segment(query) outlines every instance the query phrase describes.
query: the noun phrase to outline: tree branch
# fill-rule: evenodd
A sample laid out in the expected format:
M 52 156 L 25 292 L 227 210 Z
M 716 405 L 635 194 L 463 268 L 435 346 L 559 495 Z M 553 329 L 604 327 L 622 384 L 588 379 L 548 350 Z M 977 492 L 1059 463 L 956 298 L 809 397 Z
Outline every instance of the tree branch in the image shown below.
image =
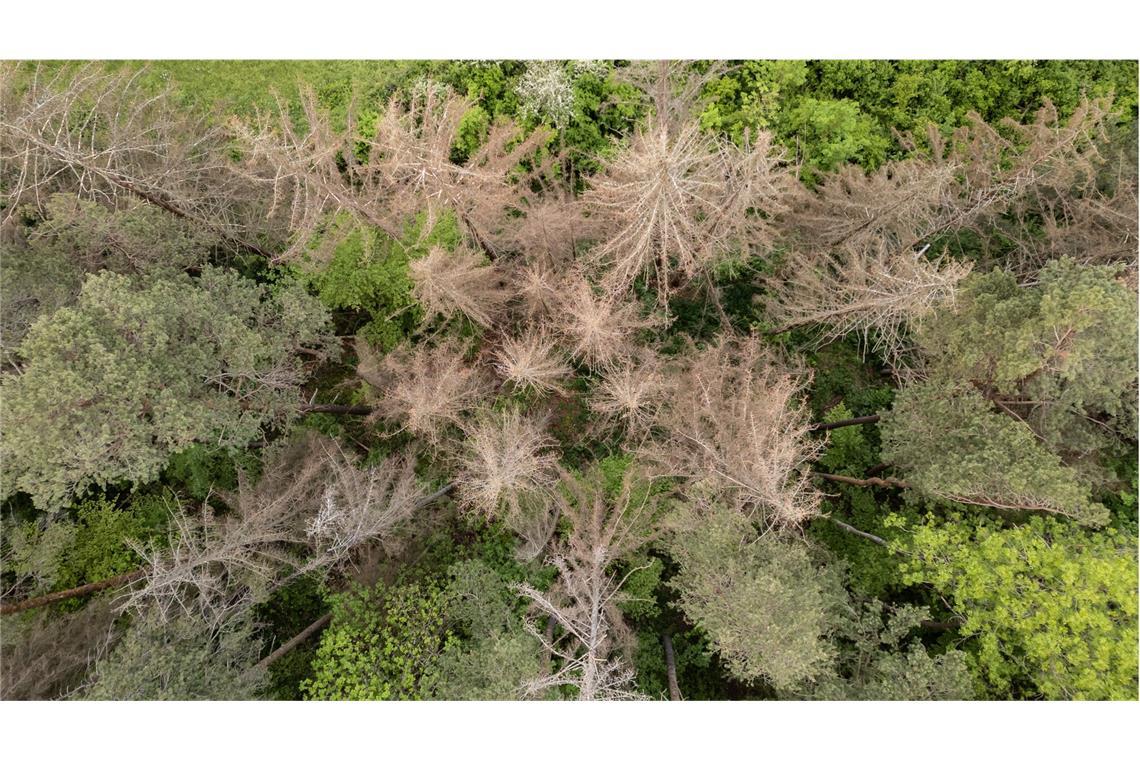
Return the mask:
M 357 415 L 362 416 L 370 414 L 374 411 L 373 407 L 365 405 L 346 405 L 324 404 L 305 404 L 298 408 L 302 414 L 315 413 L 322 413 L 352 415 Z

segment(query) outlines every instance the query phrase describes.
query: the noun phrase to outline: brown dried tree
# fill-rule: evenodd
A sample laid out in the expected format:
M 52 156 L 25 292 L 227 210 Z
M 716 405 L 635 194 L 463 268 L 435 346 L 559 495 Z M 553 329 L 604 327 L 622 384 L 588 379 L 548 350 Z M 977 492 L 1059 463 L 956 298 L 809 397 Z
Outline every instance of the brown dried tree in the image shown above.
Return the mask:
M 439 213 L 452 212 L 470 238 L 491 257 L 499 250 L 497 239 L 503 232 L 505 211 L 519 203 L 521 165 L 547 138 L 541 129 L 523 137 L 510 122 L 495 123 L 479 148 L 460 165 L 451 158 L 461 122 L 471 104 L 439 87 L 427 86 L 412 94 L 407 102 L 392 97 L 372 133 L 362 134 L 351 107 L 345 130 L 336 130 L 329 114 L 320 108 L 312 91 L 301 93 L 307 131 L 298 130 L 283 103 L 274 114 L 262 115 L 254 126 L 234 121 L 233 128 L 250 152 L 246 174 L 273 187 L 275 207 L 287 207 L 294 242 L 285 257 L 301 255 L 332 212 L 347 212 L 359 222 L 378 228 L 395 238 L 401 238 L 406 221 L 420 214 L 426 215 L 422 230 L 430 230 Z
M 823 444 L 810 438 L 811 426 L 806 408 L 799 401 L 808 376 L 802 371 L 788 371 L 764 348 L 756 334 L 746 338 L 722 337 L 716 344 L 683 357 L 659 423 L 667 435 L 655 452 L 668 473 L 703 483 L 725 502 L 761 523 L 791 528 L 818 514 L 821 495 L 812 485 L 806 465 L 819 454 Z
M 447 339 L 437 344 L 401 348 L 378 359 L 364 341 L 357 341 L 357 352 L 360 359 L 356 373 L 376 390 L 375 411 L 371 419 L 395 425 L 435 445 L 441 442 L 448 426 L 460 426 L 466 414 L 477 408 L 490 392 L 484 370 L 467 362 L 464 348 L 456 339 Z
M 893 366 L 900 367 L 908 328 L 919 323 L 936 308 L 953 304 L 958 284 L 971 270 L 971 264 L 945 258 L 927 259 L 924 250 L 915 252 L 897 251 L 869 245 L 796 252 L 784 278 L 777 282 L 767 311 L 778 320 L 782 331 L 813 324 L 822 326 L 819 342 L 828 342 L 854 332 Z
M 589 402 L 590 409 L 599 415 L 604 425 L 615 425 L 622 429 L 628 442 L 640 441 L 648 435 L 655 425 L 662 407 L 669 395 L 669 381 L 664 371 L 664 363 L 656 352 L 650 349 L 643 349 L 621 359 L 618 363 L 602 372 L 600 380 L 594 389 Z
M 411 261 L 409 265 L 411 278 L 414 284 L 413 294 L 423 307 L 427 320 L 437 316 L 448 318 L 460 313 L 481 326 L 489 328 L 499 311 L 511 295 L 505 286 L 504 279 L 494 266 L 488 264 L 480 254 L 461 248 L 453 252 L 438 246 L 433 248 L 427 256 Z
M 593 368 L 611 366 L 618 358 L 632 353 L 635 335 L 640 331 L 661 325 L 664 321 L 656 315 L 643 315 L 640 304 L 614 295 L 599 294 L 585 277 L 579 274 L 570 276 L 562 281 L 554 317 L 554 325 L 565 344 L 574 357 Z
M 66 192 L 114 207 L 143 200 L 192 224 L 241 250 L 267 256 L 266 250 L 251 240 L 261 193 L 232 171 L 227 134 L 178 105 L 167 90 L 151 94 L 142 81 L 145 69 L 106 71 L 102 65 L 93 63 L 78 67 L 62 66 L 52 75 L 42 66 L 29 73 L 26 68 L 11 64 L 0 70 L 0 177 L 6 193 L 5 220 L 29 205 L 40 210 L 54 193 Z
M 498 373 L 517 390 L 529 390 L 540 396 L 559 391 L 572 374 L 572 370 L 555 340 L 544 327 L 531 329 L 520 337 L 505 337 L 494 353 L 494 366 Z
M 222 494 L 230 512 L 218 516 L 207 502 L 197 517 L 181 511 L 175 513 L 169 548 L 135 545 L 134 550 L 144 558 L 147 573 L 127 594 L 123 607 L 151 611 L 165 621 L 185 612 L 215 627 L 264 598 L 268 592 L 299 575 L 345 563 L 354 549 L 370 541 L 387 538 L 427 497 L 416 481 L 412 464 L 405 460 L 384 461 L 364 471 L 335 443 L 314 436 L 281 451 L 255 486 L 242 475 L 237 493 Z
M 516 408 L 498 415 L 483 417 L 466 426 L 462 452 L 459 457 L 460 471 L 457 480 L 461 502 L 469 508 L 489 516 L 511 516 L 520 512 L 520 499 L 544 493 L 554 480 L 554 467 L 558 459 L 553 439 L 546 435 L 540 423 L 522 415 Z
M 607 161 L 583 200 L 605 232 L 604 241 L 591 252 L 595 262 L 606 270 L 602 282 L 611 294 L 624 293 L 638 276 L 645 274 L 655 285 L 663 302 L 673 289 L 728 258 L 745 256 L 755 247 L 771 244 L 776 237 L 771 218 L 784 211 L 785 197 L 793 181 L 773 147 L 770 134 L 760 133 L 740 147 L 702 131 L 698 123 L 689 122 L 674 130 L 654 117 L 646 128 L 636 133 L 629 145 Z
M 613 564 L 629 556 L 657 536 L 664 502 L 637 470 L 632 467 L 627 469 L 619 496 L 609 497 L 599 471 L 578 477 L 562 472 L 561 490 L 555 492 L 562 514 L 572 526 L 569 538 L 549 561 L 560 571 L 556 585 L 550 592 L 541 592 L 526 583 L 515 587 L 543 615 L 550 616 L 565 633 L 564 641 L 548 641 L 531 621 L 527 627 L 561 663 L 557 672 L 527 684 L 527 693 L 536 694 L 558 685 L 576 686 L 580 700 L 639 699 L 632 683 L 635 674 L 619 651 L 630 636 L 617 605 L 626 576 L 619 578 L 613 572 Z

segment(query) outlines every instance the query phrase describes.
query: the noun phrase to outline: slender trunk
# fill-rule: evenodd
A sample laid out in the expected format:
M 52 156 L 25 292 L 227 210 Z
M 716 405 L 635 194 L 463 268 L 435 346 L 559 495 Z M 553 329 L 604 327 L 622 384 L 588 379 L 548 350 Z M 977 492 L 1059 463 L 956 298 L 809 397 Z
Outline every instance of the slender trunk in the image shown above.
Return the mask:
M 145 575 L 147 568 L 140 568 L 135 570 L 100 581 L 27 599 L 20 602 L 0 605 L 0 615 L 11 614 L 48 605 L 53 603 L 83 596 L 107 589 L 123 586 L 141 578 Z
M 298 409 L 302 414 L 313 413 L 322 413 L 364 416 L 370 414 L 374 411 L 373 407 L 365 405 L 346 405 L 324 404 L 304 404 Z
M 860 530 L 830 515 L 821 515 L 842 529 L 853 534 L 867 539 L 877 544 L 885 547 L 889 546 L 888 542 L 884 539 L 878 536 Z
M 859 486 L 874 486 L 898 488 L 910 488 L 909 484 L 905 481 L 900 480 L 893 478 L 885 478 L 871 477 L 862 479 L 845 476 L 813 471 L 813 475 L 830 481 Z
M 819 423 L 812 426 L 811 431 L 818 432 L 855 425 L 870 423 L 876 423 L 881 419 L 879 414 L 852 418 L 826 423 Z
M 672 641 L 670 634 L 667 631 L 662 637 L 665 659 L 670 697 L 670 701 L 681 701 L 682 697 L 677 680 L 675 657 Z
M 253 667 L 258 668 L 267 668 L 279 659 L 290 652 L 313 635 L 328 625 L 333 617 L 330 611 L 311 624 L 302 631 L 265 657 Z

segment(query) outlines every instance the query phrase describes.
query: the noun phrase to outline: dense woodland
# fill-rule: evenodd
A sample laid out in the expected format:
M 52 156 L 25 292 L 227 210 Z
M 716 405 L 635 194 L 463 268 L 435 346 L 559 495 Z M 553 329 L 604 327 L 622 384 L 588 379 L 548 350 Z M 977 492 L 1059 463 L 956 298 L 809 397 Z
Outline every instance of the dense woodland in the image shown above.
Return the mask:
M 1073 700 L 1137 698 L 1137 64 L 1133 61 L 783 61 L 12 62 L 0 68 L 0 337 L 2 553 L 1 696 L 6 699 L 504 700 L 509 699 Z

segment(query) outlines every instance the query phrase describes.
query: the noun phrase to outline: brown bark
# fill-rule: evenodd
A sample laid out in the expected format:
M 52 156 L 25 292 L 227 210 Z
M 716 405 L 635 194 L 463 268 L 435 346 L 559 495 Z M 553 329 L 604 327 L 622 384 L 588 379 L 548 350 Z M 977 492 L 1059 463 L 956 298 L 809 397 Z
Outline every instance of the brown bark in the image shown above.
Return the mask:
M 871 477 L 862 479 L 828 473 L 816 472 L 813 471 L 813 475 L 830 481 L 859 486 L 874 486 L 898 488 L 910 488 L 909 484 L 905 481 L 900 480 L 893 478 L 885 478 Z
M 876 414 L 853 418 L 827 423 L 819 423 L 811 427 L 813 432 L 818 432 L 860 424 L 875 423 L 880 420 L 880 415 Z
M 333 617 L 330 611 L 318 619 L 292 638 L 287 641 L 256 664 L 254 668 L 267 668 L 279 659 L 290 652 L 313 635 L 328 625 Z
M 135 570 L 100 581 L 27 599 L 19 602 L 0 605 L 0 615 L 11 614 L 48 605 L 53 603 L 94 593 L 103 590 L 125 585 L 143 577 L 146 572 L 147 568 L 140 568 Z
M 671 701 L 682 701 L 682 696 L 679 688 L 676 671 L 675 655 L 670 634 L 667 631 L 662 637 L 667 673 L 669 692 Z
M 357 415 L 362 416 L 370 414 L 374 411 L 373 407 L 365 405 L 346 405 L 324 404 L 305 404 L 298 409 L 302 413 L 322 413 L 352 415 Z

